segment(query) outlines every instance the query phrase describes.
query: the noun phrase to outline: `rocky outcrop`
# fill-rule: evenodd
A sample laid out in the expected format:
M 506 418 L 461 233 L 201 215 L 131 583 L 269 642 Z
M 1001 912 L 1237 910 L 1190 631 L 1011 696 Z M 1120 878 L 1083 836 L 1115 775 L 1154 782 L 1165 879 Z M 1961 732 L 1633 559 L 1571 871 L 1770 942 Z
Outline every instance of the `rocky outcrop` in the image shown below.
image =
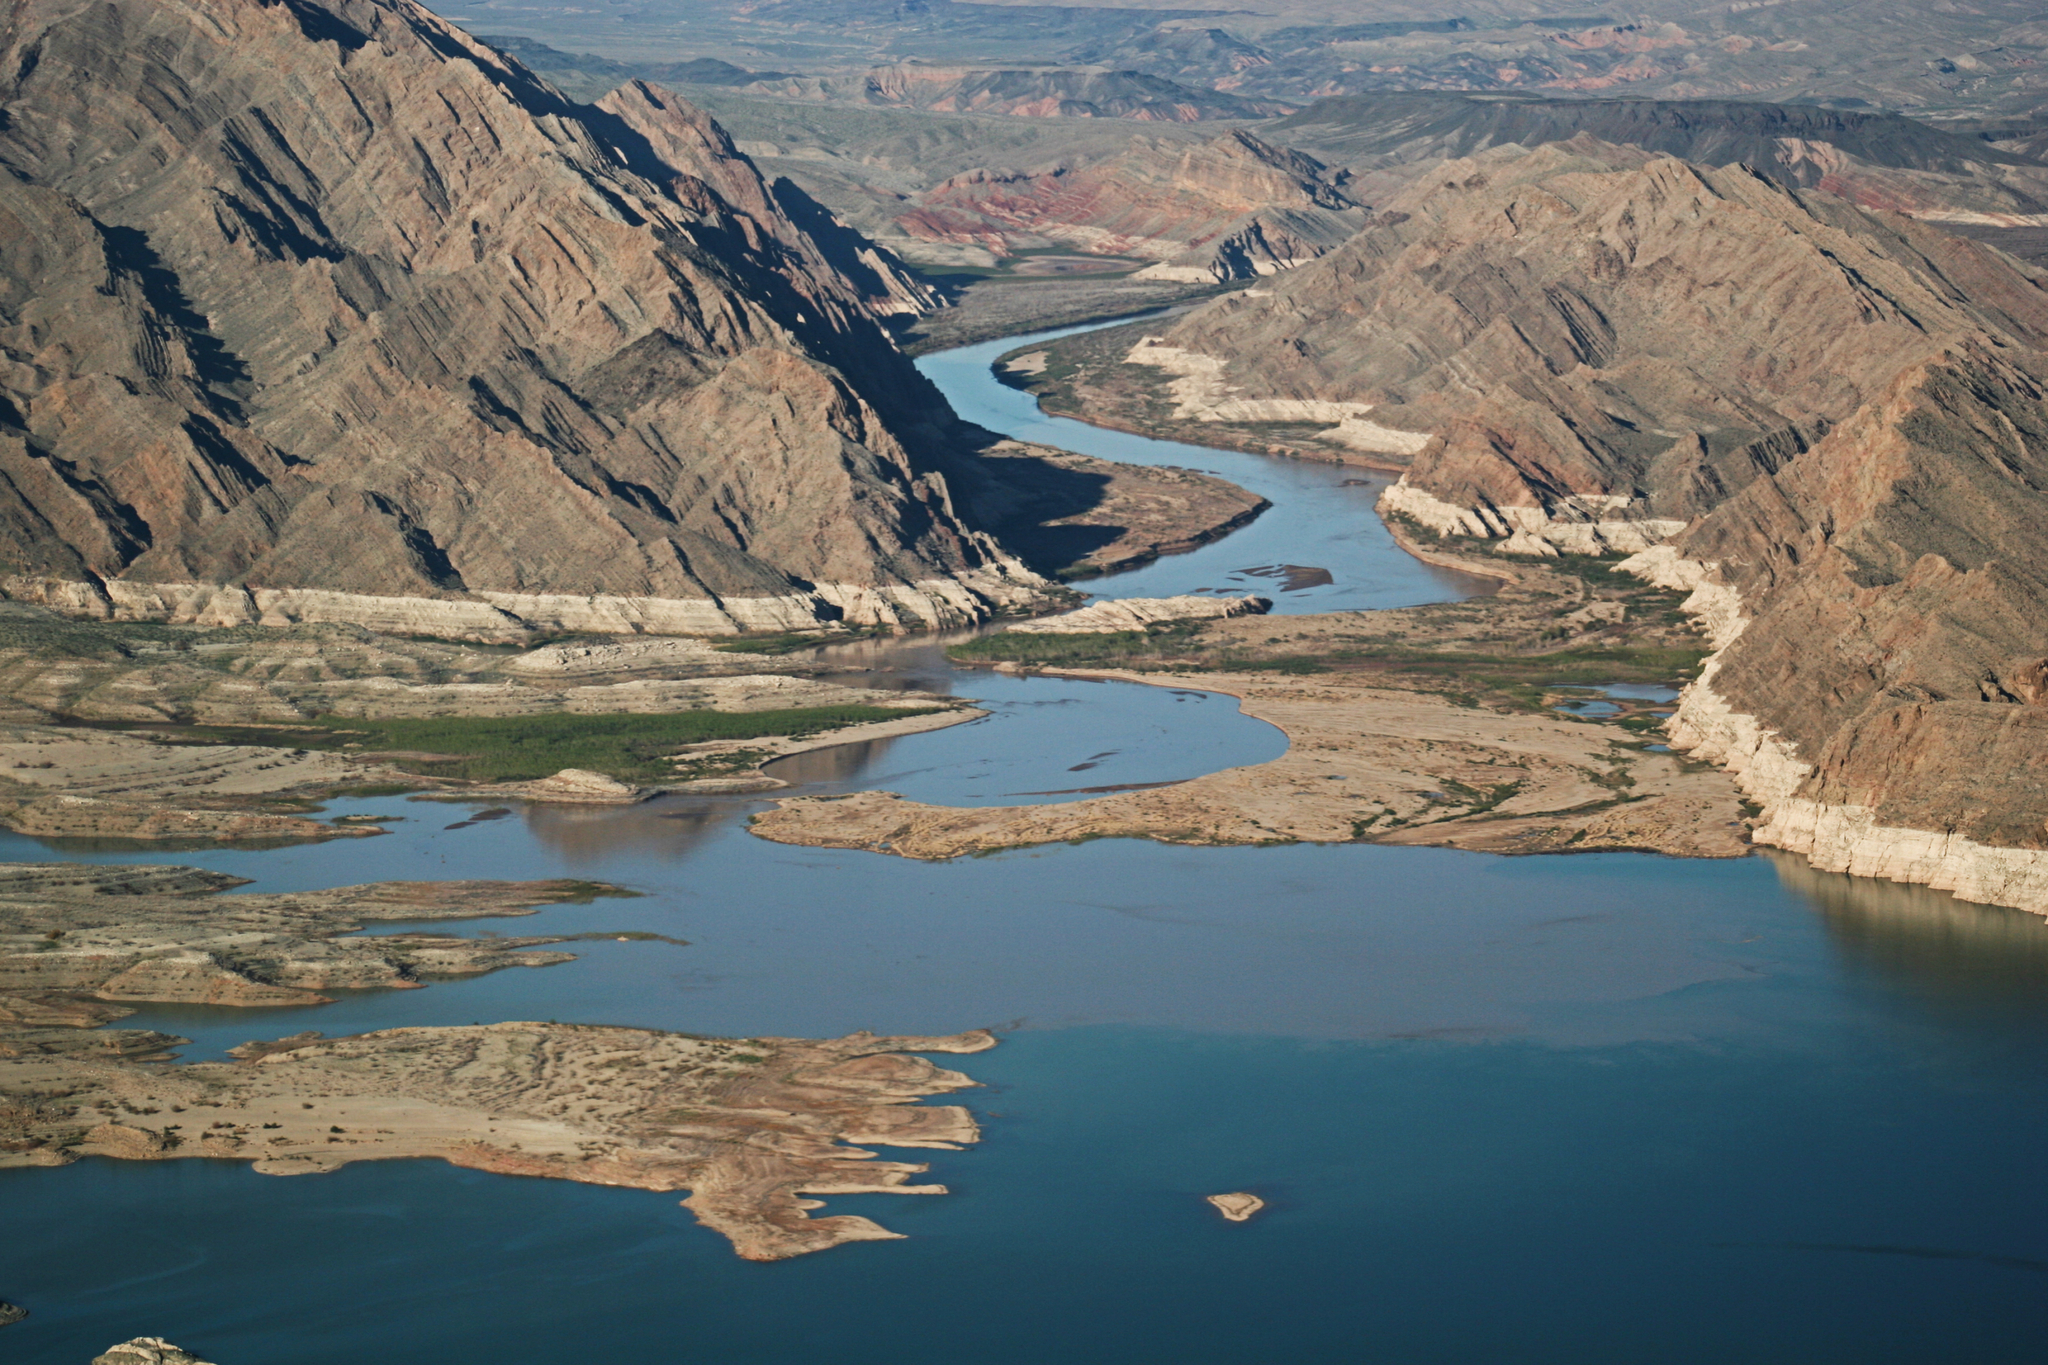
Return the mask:
M 1782 467 L 1880 393 L 1906 368 L 1957 346 L 2038 348 L 2048 336 L 2048 279 L 1988 248 L 1894 217 L 1864 213 L 1834 198 L 1790 190 L 1743 168 L 1711 169 L 1583 139 L 1526 153 L 1514 149 L 1447 164 L 1389 204 L 1346 246 L 1260 290 L 1219 299 L 1168 330 L 1159 345 L 1208 362 L 1207 384 L 1248 404 L 1312 401 L 1370 411 L 1379 452 L 1407 469 L 1385 506 L 1443 533 L 1512 539 L 1509 549 L 1534 553 L 1639 548 L 1656 542 Z
M 966 1107 L 914 1103 L 976 1084 L 914 1053 L 976 1053 L 997 1045 L 985 1030 L 944 1037 L 712 1038 L 618 1027 L 515 1022 L 471 1027 L 394 1029 L 332 1040 L 312 1031 L 234 1048 L 232 1062 L 168 1066 L 72 1056 L 0 1058 L 0 1083 L 39 1100 L 0 1102 L 0 1167 L 61 1165 L 82 1156 L 141 1161 L 205 1158 L 249 1161 L 262 1175 L 313 1176 L 362 1160 L 437 1159 L 475 1170 L 659 1191 L 689 1190 L 685 1206 L 749 1260 L 774 1261 L 843 1244 L 900 1237 L 863 1215 L 810 1216 L 824 1194 L 944 1195 L 945 1185 L 911 1183 L 925 1163 L 876 1160 L 875 1145 L 956 1151 L 979 1140 L 980 1129 Z
M 1958 347 L 1903 372 L 1887 391 L 1778 473 L 1755 483 L 1667 545 L 1628 562 L 1637 572 L 1695 590 L 1687 606 L 1711 626 L 1718 649 L 1672 722 L 1673 745 L 1729 767 L 1763 809 L 1756 840 L 1804 854 L 1820 869 L 1933 885 L 1968 899 L 2048 912 L 2048 580 L 2038 550 L 2048 488 L 2048 391 L 2041 356 Z
M 351 621 L 394 630 L 497 637 L 527 629 L 727 632 L 838 620 L 889 624 L 969 621 L 1035 601 L 1043 584 L 952 507 L 946 469 L 967 457 L 949 434 L 952 415 L 879 330 L 874 314 L 919 305 L 917 287 L 791 187 L 770 187 L 709 118 L 656 87 L 633 83 L 586 107 L 407 0 L 205 0 L 193 6 L 24 0 L 0 37 L 0 404 L 0 584 L 10 595 L 104 617 L 217 622 Z
M 1246 1192 L 1233 1192 L 1205 1196 L 1205 1201 L 1214 1207 L 1228 1222 L 1246 1222 L 1266 1207 L 1265 1201 L 1257 1195 Z
M 1012 633 L 1068 634 L 1105 633 L 1140 630 L 1150 625 L 1170 622 L 1226 619 L 1246 615 L 1262 615 L 1271 610 L 1272 600 L 1256 596 L 1224 597 L 1185 595 L 1161 599 L 1136 598 L 1099 601 L 1072 613 L 1017 624 L 1009 628 Z
M 210 1365 L 160 1337 L 140 1337 L 112 1347 L 94 1359 L 91 1365 Z
M 1062 242 L 1096 254 L 1153 260 L 1142 278 L 1187 281 L 1221 281 L 1270 274 L 1324 254 L 1356 231 L 1366 217 L 1316 161 L 1240 131 L 1200 143 L 1142 137 L 1107 158 L 1077 158 L 1034 169 L 975 169 L 952 176 L 918 197 L 916 207 L 896 217 L 896 225 L 912 239 L 981 247 L 1003 255 L 1021 248 Z
M 5 1326 L 22 1320 L 28 1316 L 27 1310 L 16 1305 L 0 1300 L 0 1326 Z
M 537 906 L 613 893 L 611 888 L 575 881 L 387 883 L 302 893 L 218 895 L 243 879 L 182 867 L 0 864 L 0 991 L 25 1002 L 9 1012 L 85 997 L 106 1001 L 182 1002 L 232 1006 L 304 1005 L 324 1002 L 329 990 L 418 986 L 423 978 L 480 974 L 510 966 L 540 966 L 572 960 L 569 953 L 531 951 L 563 941 L 560 937 L 468 939 L 414 932 L 351 938 L 369 921 L 528 915 Z

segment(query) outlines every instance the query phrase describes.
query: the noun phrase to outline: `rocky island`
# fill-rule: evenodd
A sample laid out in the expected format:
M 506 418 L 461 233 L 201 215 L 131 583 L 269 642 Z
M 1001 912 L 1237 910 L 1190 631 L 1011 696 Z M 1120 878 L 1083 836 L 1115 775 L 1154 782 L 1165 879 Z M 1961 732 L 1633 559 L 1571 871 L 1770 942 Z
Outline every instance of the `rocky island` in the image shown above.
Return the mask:
M 540 1023 L 397 1029 L 334 1040 L 311 1034 L 237 1048 L 234 1063 L 168 1064 L 162 1058 L 186 1040 L 150 1030 L 105 1028 L 147 1002 L 185 1002 L 247 1007 L 326 1003 L 325 990 L 420 987 L 426 980 L 571 961 L 572 953 L 544 950 L 577 936 L 464 938 L 415 932 L 354 936 L 367 922 L 528 915 L 538 906 L 626 892 L 595 883 L 385 883 L 304 893 L 222 895 L 237 879 L 182 866 L 0 865 L 0 1167 L 61 1165 L 87 1155 L 142 1160 L 206 1157 L 244 1159 L 270 1175 L 317 1173 L 356 1160 L 432 1157 L 479 1169 L 691 1193 L 686 1204 L 748 1259 L 770 1260 L 893 1235 L 863 1216 L 808 1217 L 816 1194 L 867 1192 L 944 1193 L 944 1186 L 908 1184 L 924 1166 L 878 1161 L 858 1144 L 954 1149 L 979 1137 L 966 1109 L 912 1104 L 974 1083 L 910 1053 L 980 1051 L 996 1044 L 986 1031 L 944 1038 L 712 1039 L 647 1030 Z

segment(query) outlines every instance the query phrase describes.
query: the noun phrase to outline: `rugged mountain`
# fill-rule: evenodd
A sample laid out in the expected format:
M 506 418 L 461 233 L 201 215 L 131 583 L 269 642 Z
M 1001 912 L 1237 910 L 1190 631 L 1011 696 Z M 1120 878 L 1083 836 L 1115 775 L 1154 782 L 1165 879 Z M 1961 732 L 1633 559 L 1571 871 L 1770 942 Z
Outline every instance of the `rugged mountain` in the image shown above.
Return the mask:
M 980 245 L 999 255 L 1062 242 L 1093 253 L 1158 261 L 1146 275 L 1174 279 L 1232 279 L 1270 273 L 1324 253 L 1356 232 L 1365 216 L 1325 174 L 1320 163 L 1238 131 L 1199 144 L 1135 137 L 1117 156 L 1026 171 L 979 168 L 950 177 L 919 197 L 916 207 L 897 216 L 897 227 L 915 240 Z
M 2048 340 L 2048 278 L 1991 249 L 1900 218 L 1863 212 L 1831 196 L 1793 191 L 1741 167 L 1714 169 L 1586 140 L 1449 162 L 1389 204 L 1347 245 L 1257 293 L 1222 299 L 1182 320 L 1140 358 L 1180 368 L 1214 421 L 1253 404 L 1302 407 L 1293 420 L 1340 420 L 1348 443 L 1409 466 L 1387 505 L 1441 530 L 1514 537 L 1512 549 L 1639 548 L 1665 537 L 1791 459 L 1884 390 L 1905 367 L 1954 345 L 2036 349 Z
M 1714 624 L 1720 649 L 1682 701 L 1672 744 L 1731 767 L 1764 811 L 1756 839 L 1805 854 L 1821 869 L 1935 885 L 1969 899 L 2048 912 L 2048 560 L 2043 556 L 2048 494 L 2048 366 L 2041 355 L 1994 341 L 1950 344 L 1907 365 L 1886 389 L 1786 467 L 1757 480 L 1667 544 L 1635 557 L 1634 568 L 1667 584 L 1697 589 L 1688 606 Z
M 1382 200 L 1441 159 L 1471 156 L 1500 146 L 1534 147 L 1587 136 L 1703 164 L 1748 166 L 1788 186 L 1821 189 L 1859 204 L 1934 221 L 1997 227 L 2030 225 L 2048 209 L 2048 168 L 2022 138 L 2001 141 L 1971 129 L 1946 129 L 1900 115 L 1728 100 L 1572 99 L 1525 95 L 1394 92 L 1329 100 L 1260 129 L 1262 135 L 1346 168 L 1367 197 Z
M 625 62 L 589 53 L 563 51 L 530 38 L 478 32 L 478 39 L 539 73 L 563 91 L 579 98 L 595 100 L 635 80 L 668 87 L 685 86 L 738 87 L 757 81 L 779 81 L 791 78 L 795 73 L 751 70 L 716 58 L 698 58 L 676 61 Z
M 1260 291 L 1211 303 L 1130 355 L 1174 372 L 1173 398 L 1220 421 L 1344 420 L 1356 443 L 1415 452 L 1382 506 L 1449 534 L 1501 538 L 1509 552 L 1640 550 L 1626 567 L 1695 593 L 1688 606 L 1712 628 L 1717 651 L 1675 720 L 1673 745 L 1730 766 L 1763 809 L 1757 839 L 1806 853 L 1821 867 L 1950 887 L 1967 898 L 2048 911 L 2048 379 L 2048 276 L 1979 243 L 1774 182 L 1743 167 L 1710 169 L 1630 149 L 1581 141 L 1448 162 L 1380 213 L 1352 243 Z
M 1099 6 L 930 0 L 623 0 L 598 7 L 579 0 L 522 0 L 517 9 L 492 4 L 490 25 L 561 45 L 590 47 L 627 61 L 709 56 L 747 65 L 767 58 L 814 73 L 880 62 L 997 65 L 1053 62 L 1133 71 L 1189 86 L 1284 102 L 1389 91 L 1541 92 L 1772 101 L 1955 116 L 2028 113 L 2048 102 L 2042 61 L 2048 38 L 2039 7 L 2024 0 L 1908 4 L 1884 0 L 1637 0 L 1629 7 L 1559 15 L 1521 0 L 1481 0 L 1448 10 L 1440 4 L 1305 0 L 1194 8 L 1179 0 L 1125 0 Z
M 805 77 L 750 83 L 749 92 L 775 97 L 918 109 L 946 113 L 978 113 L 1045 118 L 1115 118 L 1149 122 L 1185 123 L 1219 119 L 1256 119 L 1294 112 L 1295 105 L 1280 101 L 1250 99 L 1231 94 L 1182 85 L 1143 73 L 1088 67 L 1000 69 L 929 66 L 919 63 L 873 69 L 860 74 Z
M 1706 164 L 1745 163 L 1768 170 L 1788 143 L 1825 143 L 1871 165 L 1955 173 L 1980 163 L 2033 165 L 2035 158 L 1999 147 L 1979 135 L 1944 130 L 1897 113 L 1856 111 L 1744 101 L 1631 98 L 1577 99 L 1531 95 L 1405 91 L 1324 100 L 1260 130 L 1285 145 L 1306 147 L 1334 161 L 1350 163 L 1372 158 L 1418 161 L 1463 157 L 1508 144 L 1530 147 L 1586 136 Z
M 947 491 L 952 415 L 879 330 L 874 314 L 918 304 L 920 289 L 791 186 L 769 186 L 708 117 L 660 89 L 633 83 L 596 106 L 575 106 L 522 67 L 405 0 L 211 0 L 169 7 L 144 0 L 19 0 L 0 39 L 0 521 L 7 592 L 91 612 L 228 621 L 327 618 L 444 632 L 556 628 L 725 630 L 816 621 L 967 620 L 1031 598 L 1039 581 L 955 512 Z

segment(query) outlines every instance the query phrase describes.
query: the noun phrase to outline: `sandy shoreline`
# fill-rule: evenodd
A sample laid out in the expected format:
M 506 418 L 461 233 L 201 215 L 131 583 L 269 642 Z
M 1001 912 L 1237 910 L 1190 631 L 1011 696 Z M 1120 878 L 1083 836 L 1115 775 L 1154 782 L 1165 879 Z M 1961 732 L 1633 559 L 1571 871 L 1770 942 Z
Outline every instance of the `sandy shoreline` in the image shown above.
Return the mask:
M 1048 806 L 951 808 L 910 801 L 888 792 L 784 800 L 754 819 L 752 832 L 780 843 L 868 849 L 925 860 L 1097 837 L 1139 837 L 1174 843 L 1234 845 L 1298 842 L 1363 842 L 1440 845 L 1495 852 L 1632 849 L 1699 857 L 1735 857 L 1750 852 L 1738 790 L 1730 777 L 1646 748 L 1629 730 L 1557 715 L 1507 714 L 1456 705 L 1439 696 L 1320 677 L 1047 669 L 1069 676 L 1223 693 L 1288 735 L 1289 750 L 1269 763 L 1226 770 L 1173 785 Z

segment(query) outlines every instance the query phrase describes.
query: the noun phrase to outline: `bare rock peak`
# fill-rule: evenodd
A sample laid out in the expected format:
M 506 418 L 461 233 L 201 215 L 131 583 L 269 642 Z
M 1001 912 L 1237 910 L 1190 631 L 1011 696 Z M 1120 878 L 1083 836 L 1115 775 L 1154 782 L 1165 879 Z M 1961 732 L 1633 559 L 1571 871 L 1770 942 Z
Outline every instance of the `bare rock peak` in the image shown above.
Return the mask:
M 964 621 L 1031 600 L 1041 582 L 953 509 L 946 488 L 951 413 L 878 328 L 877 316 L 932 306 L 925 288 L 793 186 L 769 184 L 709 116 L 658 86 L 632 82 L 595 107 L 575 105 L 523 66 L 406 0 L 216 0 L 175 8 L 124 0 L 95 7 L 39 0 L 17 8 L 0 53 L 1 162 L 0 333 L 21 363 L 0 379 L 0 570 L 12 595 L 118 615 L 189 617 L 223 584 L 249 596 L 252 619 L 409 617 L 460 633 L 480 606 L 547 626 L 677 602 L 666 616 L 718 631 L 785 621 Z

